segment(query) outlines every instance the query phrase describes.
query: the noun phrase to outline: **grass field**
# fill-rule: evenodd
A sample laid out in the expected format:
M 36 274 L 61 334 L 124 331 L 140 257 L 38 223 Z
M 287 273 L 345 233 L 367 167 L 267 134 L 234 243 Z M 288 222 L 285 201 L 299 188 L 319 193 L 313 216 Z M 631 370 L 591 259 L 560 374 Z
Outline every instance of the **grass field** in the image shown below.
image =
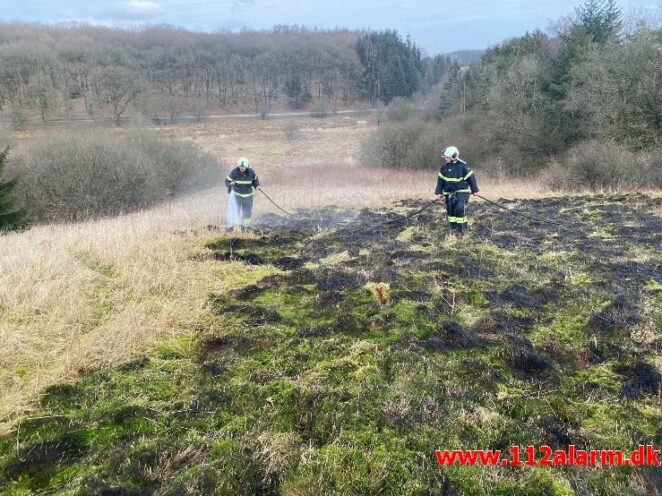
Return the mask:
M 44 387 L 62 379 L 74 379 L 80 370 L 111 364 L 164 337 L 176 336 L 190 331 L 202 314 L 207 294 L 242 282 L 244 275 L 231 265 L 221 266 L 196 258 L 202 244 L 224 220 L 226 194 L 223 187 L 218 187 L 146 211 L 114 218 L 82 223 L 34 226 L 29 232 L 0 237 L 0 380 L 0 425 L 9 426 L 16 415 L 27 410 Z M 241 155 L 249 157 L 260 176 L 265 190 L 286 209 L 308 208 L 332 204 L 358 208 L 383 206 L 400 198 L 430 198 L 435 179 L 434 166 L 421 169 L 420 174 L 382 169 L 368 169 L 359 167 L 360 141 L 376 124 L 374 118 L 333 118 L 325 119 L 299 119 L 291 122 L 298 128 L 298 139 L 288 140 L 283 131 L 289 120 L 242 120 L 145 129 L 172 139 L 189 139 L 214 155 L 227 171 Z M 531 184 L 486 184 L 482 188 L 488 193 L 533 196 L 544 194 Z M 37 129 L 18 134 L 11 139 L 18 144 L 58 131 Z M 255 211 L 257 215 L 276 210 L 262 197 L 258 196 Z M 111 128 L 108 132 L 119 133 L 124 131 Z
M 565 445 L 570 441 L 596 448 L 631 448 L 634 442 L 662 442 L 660 398 L 660 239 L 662 211 L 659 194 L 588 197 L 555 196 L 535 183 L 488 179 L 475 167 L 482 193 L 489 198 L 513 198 L 508 207 L 570 223 L 572 232 L 522 223 L 476 200 L 471 206 L 475 229 L 464 244 L 445 239 L 441 207 L 409 223 L 379 224 L 431 200 L 436 174 L 435 163 L 410 172 L 360 167 L 360 142 L 377 123 L 355 118 L 296 119 L 297 138 L 287 140 L 284 120 L 219 122 L 147 130 L 169 138 L 193 140 L 229 170 L 240 155 L 250 158 L 267 192 L 286 209 L 297 211 L 297 219 L 285 219 L 259 194 L 255 210 L 263 231 L 246 235 L 222 233 L 226 194 L 221 186 L 143 212 L 77 224 L 35 226 L 29 231 L 0 238 L 0 493 L 119 494 L 218 494 L 430 494 L 430 488 L 475 494 L 532 494 L 657 494 L 662 484 L 656 471 L 613 470 L 607 479 L 601 470 L 440 470 L 432 465 L 433 449 L 451 441 L 461 447 L 502 447 L 511 443 Z M 15 137 L 19 141 L 39 139 L 39 131 Z
M 515 223 L 482 204 L 474 206 L 475 220 L 471 234 L 461 242 L 446 238 L 442 217 L 428 211 L 409 222 L 384 223 L 422 206 L 421 201 L 406 201 L 392 208 L 358 211 L 332 207 L 300 212 L 296 222 L 270 215 L 262 218 L 265 235 L 208 235 L 197 259 L 217 272 L 218 281 L 237 281 L 235 288 L 220 283 L 206 297 L 206 307 L 193 328 L 115 366 L 84 374 L 80 380 L 48 387 L 35 412 L 21 418 L 10 435 L 0 438 L 0 490 L 10 494 L 222 494 L 345 495 L 388 494 L 660 494 L 659 468 L 438 467 L 434 461 L 434 449 L 509 448 L 512 444 L 630 450 L 641 444 L 662 443 L 660 332 L 662 309 L 660 274 L 661 201 L 642 195 L 603 196 L 509 201 L 508 206 L 530 215 L 555 216 L 573 228 L 550 228 L 527 221 Z

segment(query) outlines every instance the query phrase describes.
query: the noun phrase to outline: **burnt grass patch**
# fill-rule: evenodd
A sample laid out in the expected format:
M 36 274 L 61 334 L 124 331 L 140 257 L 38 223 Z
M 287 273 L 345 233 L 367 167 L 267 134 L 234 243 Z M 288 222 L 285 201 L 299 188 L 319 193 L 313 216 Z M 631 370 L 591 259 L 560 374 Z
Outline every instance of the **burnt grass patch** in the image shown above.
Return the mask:
M 641 394 L 660 395 L 660 390 L 662 382 L 662 378 L 658 369 L 650 363 L 638 360 L 630 364 L 619 364 L 614 367 L 614 371 L 621 376 L 624 382 L 624 387 L 628 391 L 634 392 L 636 395 Z
M 343 494 L 654 494 L 659 488 L 659 471 L 630 467 L 589 471 L 574 467 L 533 467 L 525 471 L 489 472 L 434 465 L 434 449 L 509 449 L 513 444 L 624 450 L 662 442 L 662 419 L 659 339 L 652 339 L 662 322 L 660 201 L 641 195 L 600 195 L 499 202 L 528 215 L 564 222 L 564 228 L 519 218 L 473 199 L 469 208 L 471 231 L 461 240 L 447 238 L 442 208 L 435 207 L 408 221 L 403 216 L 424 206 L 422 202 L 407 200 L 383 210 L 354 212 L 336 207 L 298 212 L 294 219 L 268 214 L 257 221 L 258 233 L 245 236 L 219 235 L 205 246 L 219 262 L 242 262 L 267 276 L 209 298 L 209 314 L 195 335 L 173 340 L 108 370 L 89 371 L 76 383 L 55 385 L 45 390 L 37 410 L 19 421 L 11 434 L 0 438 L 0 493 L 292 495 Z
M 420 341 L 421 346 L 430 350 L 443 351 L 457 349 L 466 349 L 478 346 L 480 342 L 478 338 L 471 333 L 467 331 L 459 324 L 455 322 L 448 322 L 426 338 Z

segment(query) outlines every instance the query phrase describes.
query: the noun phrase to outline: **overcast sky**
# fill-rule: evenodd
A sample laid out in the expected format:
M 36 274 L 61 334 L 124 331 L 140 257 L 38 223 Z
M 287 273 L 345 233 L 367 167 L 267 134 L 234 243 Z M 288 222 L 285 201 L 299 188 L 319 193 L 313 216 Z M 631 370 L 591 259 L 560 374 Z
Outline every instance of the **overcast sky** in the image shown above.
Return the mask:
M 395 28 L 403 34 L 411 34 L 412 38 L 430 54 L 461 49 L 482 48 L 539 27 L 544 30 L 549 27 L 551 21 L 572 13 L 581 0 L 422 0 L 396 1 L 374 0 L 332 0 L 312 1 L 290 0 L 102 0 L 0 0 L 0 21 L 15 20 L 46 23 L 74 21 L 123 27 L 140 25 L 165 23 L 200 31 L 235 30 L 243 28 L 264 29 L 277 24 L 293 24 L 324 28 L 344 27 L 349 28 Z M 619 0 L 624 13 L 634 10 L 660 11 L 662 0 Z

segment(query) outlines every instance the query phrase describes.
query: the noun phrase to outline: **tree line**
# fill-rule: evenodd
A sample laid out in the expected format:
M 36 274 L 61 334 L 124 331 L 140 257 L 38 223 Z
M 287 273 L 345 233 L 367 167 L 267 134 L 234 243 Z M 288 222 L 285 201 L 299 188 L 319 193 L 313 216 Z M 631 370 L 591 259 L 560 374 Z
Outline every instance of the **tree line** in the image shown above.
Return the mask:
M 561 21 L 551 32 L 533 31 L 491 47 L 485 51 L 479 61 L 463 67 L 454 62 L 446 68 L 439 84 L 415 103 L 396 100 L 387 113 L 392 125 L 378 132 L 367 145 L 364 162 L 405 167 L 438 162 L 440 144 L 457 144 L 467 160 L 491 170 L 494 174 L 531 175 L 547 171 L 550 182 L 562 187 L 615 188 L 625 185 L 647 188 L 662 187 L 662 32 L 659 21 L 640 19 L 627 29 L 620 9 L 614 0 L 589 0 L 576 8 L 574 15 Z
M 552 35 L 537 30 L 489 48 L 483 55 L 481 61 L 463 70 L 456 66 L 446 74 L 436 109 L 436 118 L 441 121 L 453 115 L 464 114 L 468 119 L 479 120 L 480 132 L 492 153 L 502 152 L 529 168 L 543 165 L 552 157 L 561 154 L 579 143 L 590 141 L 619 144 L 632 150 L 640 150 L 660 146 L 662 137 L 662 30 L 642 21 L 630 32 L 624 32 L 621 10 L 613 0 L 590 0 L 576 8 L 575 15 L 561 24 Z
M 331 106 L 348 106 L 357 101 L 389 102 L 396 96 L 407 96 L 439 82 L 450 62 L 448 57 L 424 57 L 416 44 L 393 31 L 365 32 L 342 30 L 312 30 L 295 26 L 278 26 L 268 31 L 244 31 L 237 33 L 196 33 L 168 26 L 155 26 L 137 30 L 125 30 L 85 25 L 64 25 L 50 26 L 16 23 L 0 23 L 0 111 L 17 121 L 28 112 L 37 113 L 43 118 L 80 116 L 80 109 L 92 116 L 112 115 L 118 124 L 130 108 L 161 122 L 173 122 L 183 113 L 201 116 L 209 110 L 267 112 L 276 104 L 294 109 L 322 103 Z

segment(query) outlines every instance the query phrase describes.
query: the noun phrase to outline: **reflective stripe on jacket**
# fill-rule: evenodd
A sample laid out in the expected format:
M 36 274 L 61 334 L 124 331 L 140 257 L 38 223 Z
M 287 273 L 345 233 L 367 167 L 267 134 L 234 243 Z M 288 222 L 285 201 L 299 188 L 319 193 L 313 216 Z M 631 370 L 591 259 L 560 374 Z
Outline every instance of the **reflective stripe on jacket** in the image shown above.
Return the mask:
M 237 167 L 232 170 L 225 180 L 226 187 L 233 187 L 236 195 L 242 197 L 254 196 L 254 188 L 256 188 L 260 185 L 257 175 L 253 169 L 249 168 L 243 173 Z
M 442 164 L 437 180 L 435 194 L 441 194 L 461 192 L 466 193 L 475 193 L 479 191 L 474 173 L 464 161 L 457 159 L 452 162 Z

